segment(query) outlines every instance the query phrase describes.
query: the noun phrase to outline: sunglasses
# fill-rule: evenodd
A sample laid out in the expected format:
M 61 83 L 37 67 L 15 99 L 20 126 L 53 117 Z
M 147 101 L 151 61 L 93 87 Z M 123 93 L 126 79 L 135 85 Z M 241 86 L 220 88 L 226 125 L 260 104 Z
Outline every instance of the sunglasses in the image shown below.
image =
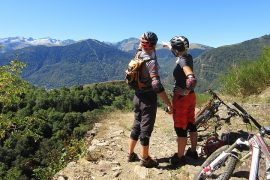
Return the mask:
M 142 49 L 143 48 L 145 49 L 152 48 L 154 47 L 154 45 L 148 42 L 141 42 Z

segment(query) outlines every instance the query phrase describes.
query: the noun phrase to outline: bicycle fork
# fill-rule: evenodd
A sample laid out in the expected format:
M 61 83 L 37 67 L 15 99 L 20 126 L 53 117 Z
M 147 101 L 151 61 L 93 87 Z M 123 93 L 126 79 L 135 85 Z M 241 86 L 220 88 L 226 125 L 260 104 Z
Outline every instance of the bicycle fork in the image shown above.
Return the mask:
M 202 173 L 208 176 L 209 176 L 223 164 L 226 160 L 229 155 L 234 156 L 238 159 L 237 155 L 235 155 L 236 152 L 238 150 L 234 149 L 239 145 L 244 145 L 249 146 L 249 145 L 248 141 L 247 141 L 242 138 L 238 138 L 235 143 L 230 146 L 229 148 L 224 151 L 213 161 L 207 166 L 202 169 Z M 234 152 L 235 152 L 235 153 L 231 153 Z

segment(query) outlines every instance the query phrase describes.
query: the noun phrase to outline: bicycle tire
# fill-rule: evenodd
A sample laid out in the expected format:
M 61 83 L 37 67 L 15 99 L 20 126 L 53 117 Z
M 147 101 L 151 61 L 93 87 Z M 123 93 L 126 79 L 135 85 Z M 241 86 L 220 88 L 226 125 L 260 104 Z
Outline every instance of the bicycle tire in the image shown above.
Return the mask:
M 205 176 L 202 173 L 203 168 L 209 165 L 212 161 L 216 159 L 217 155 L 218 156 L 229 147 L 227 146 L 222 146 L 210 155 L 201 166 L 197 174 L 195 175 L 194 180 L 200 180 L 211 179 L 224 180 L 228 180 L 231 176 L 235 169 L 236 165 L 238 161 L 238 158 L 234 156 L 229 156 L 225 161 L 226 164 L 223 164 L 222 166 L 222 170 L 220 174 L 215 174 L 215 172 L 214 171 L 210 178 Z
M 204 116 L 203 115 L 199 115 L 201 116 L 197 117 L 194 124 L 195 124 L 198 130 L 199 126 L 200 128 L 203 123 L 204 121 Z

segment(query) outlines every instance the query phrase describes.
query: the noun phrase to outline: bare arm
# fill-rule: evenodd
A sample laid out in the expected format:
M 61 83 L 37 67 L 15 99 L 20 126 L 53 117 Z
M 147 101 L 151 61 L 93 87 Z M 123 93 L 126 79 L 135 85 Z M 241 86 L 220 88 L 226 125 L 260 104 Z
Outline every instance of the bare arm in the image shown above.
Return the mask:
M 184 66 L 183 69 L 184 72 L 186 76 L 188 75 L 193 74 L 193 73 L 192 69 L 188 66 Z

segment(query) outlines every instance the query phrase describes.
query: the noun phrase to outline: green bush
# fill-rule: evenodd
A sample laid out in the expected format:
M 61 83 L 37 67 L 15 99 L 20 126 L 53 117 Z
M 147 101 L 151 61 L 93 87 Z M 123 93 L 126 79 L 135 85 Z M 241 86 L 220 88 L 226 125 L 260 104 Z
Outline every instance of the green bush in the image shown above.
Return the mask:
M 207 93 L 201 93 L 199 94 L 200 93 L 196 94 L 196 105 L 197 107 L 201 107 L 202 105 L 206 104 L 206 102 L 212 97 Z
M 245 97 L 250 95 L 259 93 L 266 88 L 270 86 L 270 47 L 265 47 L 262 56 L 256 61 L 243 63 L 238 66 L 233 66 L 230 72 L 225 75 L 221 75 L 222 88 L 225 92 L 231 95 L 237 95 Z
M 78 139 L 80 139 L 84 137 L 85 133 L 89 130 L 89 126 L 88 125 L 84 125 L 80 124 L 80 126 L 75 128 L 74 128 L 73 132 L 73 136 Z
M 69 162 L 79 158 L 85 152 L 84 140 L 84 136 L 87 131 L 92 128 L 94 123 L 104 118 L 107 114 L 117 109 L 124 110 L 130 106 L 133 93 L 129 90 L 128 86 L 122 83 L 103 83 L 91 85 L 84 87 L 80 86 L 71 88 L 65 88 L 49 90 L 27 86 L 22 89 L 22 85 L 28 84 L 20 80 L 17 73 L 10 73 L 10 68 L 14 69 L 15 64 L 8 66 L 0 67 L 0 74 L 2 75 L 0 79 L 0 92 L 1 96 L 0 103 L 0 179 L 49 179 Z M 14 93 L 10 97 L 10 91 Z
M 9 65 L 1 66 L 0 67 L 0 107 L 4 107 L 13 105 L 19 103 L 21 99 L 20 99 L 28 88 L 28 84 L 19 77 L 22 71 L 22 70 L 26 65 L 20 61 L 14 60 Z

